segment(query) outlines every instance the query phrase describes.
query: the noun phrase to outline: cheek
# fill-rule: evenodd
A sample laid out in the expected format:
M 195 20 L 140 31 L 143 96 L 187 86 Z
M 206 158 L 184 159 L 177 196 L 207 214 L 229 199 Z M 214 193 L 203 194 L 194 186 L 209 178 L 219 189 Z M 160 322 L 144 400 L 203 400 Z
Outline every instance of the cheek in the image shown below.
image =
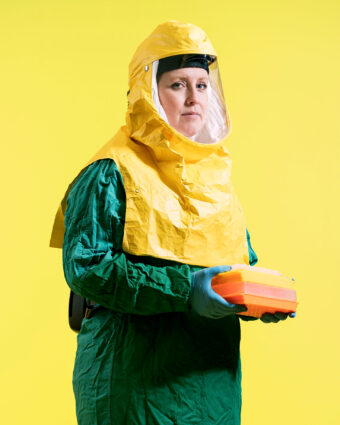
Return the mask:
M 209 107 L 209 98 L 207 97 L 205 97 L 202 102 L 202 107 L 204 114 L 203 119 L 205 120 L 207 118 Z
M 179 119 L 180 107 L 180 103 L 178 100 L 177 96 L 172 95 L 168 95 L 164 96 L 164 95 L 160 98 L 162 106 L 170 122 L 171 121 L 176 121 Z

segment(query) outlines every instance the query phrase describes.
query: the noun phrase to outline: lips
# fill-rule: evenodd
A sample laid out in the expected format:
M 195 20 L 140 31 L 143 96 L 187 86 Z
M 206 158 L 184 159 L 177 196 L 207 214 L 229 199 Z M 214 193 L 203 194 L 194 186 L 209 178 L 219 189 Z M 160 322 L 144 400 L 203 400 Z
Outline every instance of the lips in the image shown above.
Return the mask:
M 184 113 L 181 115 L 186 116 L 199 116 L 201 115 L 197 112 L 187 112 L 189 113 Z

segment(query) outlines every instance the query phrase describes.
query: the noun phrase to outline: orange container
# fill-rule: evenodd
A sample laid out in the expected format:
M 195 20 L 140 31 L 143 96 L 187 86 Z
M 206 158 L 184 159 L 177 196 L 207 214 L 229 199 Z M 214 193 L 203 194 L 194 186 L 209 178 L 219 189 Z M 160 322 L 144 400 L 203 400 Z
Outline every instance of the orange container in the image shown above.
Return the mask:
M 260 318 L 264 313 L 269 313 L 282 312 L 286 313 L 295 312 L 297 307 L 296 291 L 293 287 L 292 280 L 284 276 L 267 273 L 249 269 L 240 269 L 218 274 L 214 277 L 211 282 L 213 290 L 231 303 L 247 305 L 248 311 L 239 314 Z

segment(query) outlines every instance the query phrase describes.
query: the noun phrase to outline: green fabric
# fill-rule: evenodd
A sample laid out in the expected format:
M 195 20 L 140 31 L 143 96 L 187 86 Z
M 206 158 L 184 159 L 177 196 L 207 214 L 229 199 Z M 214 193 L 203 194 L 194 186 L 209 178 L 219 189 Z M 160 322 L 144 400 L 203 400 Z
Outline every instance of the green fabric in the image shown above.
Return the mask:
M 85 169 L 74 185 L 68 197 L 65 224 L 66 228 L 63 251 L 63 261 L 66 280 L 73 291 L 98 303 L 94 316 L 84 320 L 79 334 L 73 381 L 78 421 L 79 425 L 166 425 L 171 424 L 240 425 L 241 393 L 241 374 L 239 350 L 240 329 L 238 316 L 231 316 L 217 320 L 204 318 L 189 310 L 188 301 L 191 285 L 191 273 L 200 268 L 150 257 L 139 257 L 127 254 L 122 251 L 125 209 L 125 193 L 120 173 L 112 159 L 96 161 Z M 257 259 L 251 247 L 247 231 L 249 254 L 252 265 Z
M 249 230 L 246 230 L 247 236 L 248 247 L 249 259 L 249 264 L 253 266 L 254 265 L 258 262 L 258 258 L 256 254 L 252 248 L 250 240 L 250 235 L 248 231 Z

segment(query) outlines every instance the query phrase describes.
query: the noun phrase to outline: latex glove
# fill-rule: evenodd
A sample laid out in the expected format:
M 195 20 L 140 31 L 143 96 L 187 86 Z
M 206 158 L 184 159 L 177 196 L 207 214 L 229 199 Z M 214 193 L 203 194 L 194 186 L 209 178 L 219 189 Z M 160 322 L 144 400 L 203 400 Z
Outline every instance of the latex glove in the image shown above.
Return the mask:
M 244 321 L 254 321 L 259 319 L 257 317 L 247 316 L 239 315 L 239 318 L 243 320 Z
M 269 313 L 265 313 L 260 319 L 262 322 L 267 323 L 276 323 L 282 320 L 286 320 L 287 317 L 293 318 L 297 315 L 296 314 L 295 312 L 290 313 L 286 313 L 278 312 L 274 314 Z M 258 318 L 250 316 L 247 316 L 239 315 L 240 319 L 244 321 L 251 321 L 258 320 Z
M 216 293 L 211 287 L 211 279 L 217 274 L 231 270 L 231 266 L 213 266 L 215 267 L 206 268 L 196 272 L 192 273 L 192 287 L 189 302 L 193 310 L 197 312 L 200 315 L 205 317 L 217 319 L 229 315 L 247 311 L 247 308 L 243 305 L 237 305 L 228 303 L 225 299 Z
M 276 323 L 282 320 L 286 320 L 287 318 L 288 317 L 293 318 L 297 315 L 296 314 L 295 312 L 291 313 L 287 313 L 277 312 L 273 314 L 269 313 L 262 314 L 261 321 L 265 323 Z

